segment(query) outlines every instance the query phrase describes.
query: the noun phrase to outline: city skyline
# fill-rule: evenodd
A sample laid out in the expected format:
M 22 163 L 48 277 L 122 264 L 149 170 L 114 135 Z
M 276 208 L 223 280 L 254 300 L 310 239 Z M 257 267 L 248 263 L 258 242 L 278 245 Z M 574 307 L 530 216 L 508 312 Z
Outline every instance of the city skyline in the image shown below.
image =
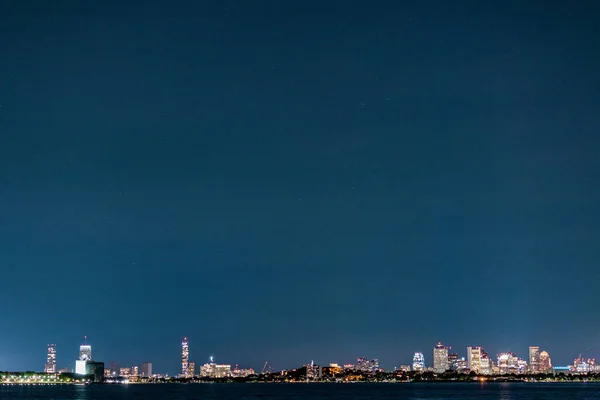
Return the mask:
M 0 304 L 4 304 L 0 334 L 0 369 L 40 370 L 48 360 L 47 344 L 56 344 L 56 369 L 73 368 L 82 336 L 89 335 L 95 361 L 117 361 L 126 369 L 150 360 L 155 371 L 183 374 L 181 338 L 189 338 L 189 360 L 197 371 L 211 355 L 221 365 L 282 369 L 310 363 L 346 363 L 362 356 L 388 370 L 412 363 L 416 352 L 432 363 L 433 347 L 439 341 L 461 355 L 486 370 L 499 353 L 508 370 L 527 357 L 532 344 L 549 353 L 552 363 L 563 365 L 600 347 L 600 321 L 594 317 L 600 291 L 600 117 L 600 65 L 599 38 L 600 2 L 507 1 L 350 2 L 305 0 L 145 1 L 142 8 L 136 0 L 0 1 L 0 218 Z
M 528 346 L 528 352 L 527 357 L 516 354 L 509 350 L 498 353 L 494 356 L 489 354 L 483 346 L 466 346 L 464 355 L 456 348 L 457 353 L 449 353 L 453 348 L 438 342 L 432 348 L 431 358 L 422 352 L 415 352 L 412 356 L 412 363 L 405 362 L 395 363 L 393 368 L 382 368 L 388 371 L 402 368 L 409 364 L 412 371 L 421 371 L 430 370 L 437 373 L 450 370 L 461 371 L 461 368 L 483 374 L 492 374 L 492 368 L 498 368 L 499 373 L 523 373 L 527 371 L 533 373 L 544 372 L 553 367 L 563 368 L 570 365 L 575 365 L 579 362 L 591 362 L 595 366 L 596 351 L 589 349 L 561 365 L 552 363 L 551 358 L 547 350 L 540 351 L 540 346 Z M 187 378 L 196 377 L 195 362 L 190 360 L 189 339 L 185 336 L 181 342 L 181 370 L 176 374 L 165 371 L 159 373 Z M 79 357 L 73 371 L 83 374 L 85 370 L 85 363 L 91 360 L 91 345 L 87 343 L 87 335 L 84 342 L 79 347 Z M 149 371 L 153 370 L 152 362 L 145 361 L 139 366 L 117 368 L 120 376 L 134 375 L 147 376 Z M 348 364 L 344 364 L 345 368 L 352 365 L 358 370 L 373 371 L 380 368 L 378 358 L 370 360 L 364 357 L 358 357 L 356 364 Z M 44 367 L 44 372 L 55 373 L 63 369 L 56 369 L 56 344 L 48 344 L 47 349 L 47 361 Z M 199 375 L 203 371 L 221 367 L 214 362 L 214 355 L 206 358 L 206 364 L 200 363 Z M 113 371 L 118 363 L 113 362 L 104 370 L 113 372 L 110 376 L 115 376 Z M 317 365 L 338 365 L 339 361 L 321 361 Z M 54 364 L 54 370 L 47 370 L 51 359 Z M 290 364 L 280 370 L 298 367 Z M 231 372 L 231 364 L 223 365 Z M 255 365 L 242 366 L 253 369 Z M 464 362 L 464 367 L 460 367 L 460 362 Z M 215 376 L 224 376 L 217 372 Z M 482 359 L 487 362 L 482 364 Z M 342 363 L 349 360 L 341 360 Z M 236 369 L 239 363 L 235 363 Z

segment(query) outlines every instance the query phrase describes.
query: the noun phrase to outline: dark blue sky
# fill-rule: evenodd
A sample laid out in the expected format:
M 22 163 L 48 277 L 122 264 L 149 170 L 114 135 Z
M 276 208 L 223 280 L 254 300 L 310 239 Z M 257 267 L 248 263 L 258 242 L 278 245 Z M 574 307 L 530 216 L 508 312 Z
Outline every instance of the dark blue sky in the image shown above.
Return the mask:
M 410 361 L 414 351 L 423 351 L 429 365 L 433 345 L 440 339 L 464 356 L 466 345 L 482 345 L 492 354 L 511 349 L 526 358 L 530 343 L 548 350 L 555 364 L 568 364 L 580 352 L 600 345 L 597 307 L 600 289 L 600 8 L 595 1 L 552 2 L 432 1 L 413 2 L 291 1 L 156 2 L 102 1 L 0 1 L 0 370 L 42 369 L 46 342 L 58 343 L 58 367 L 72 366 L 83 336 L 88 334 L 95 359 L 132 366 L 151 359 L 157 372 L 179 372 L 181 337 L 189 336 L 191 357 L 198 365 L 214 354 L 217 361 L 261 368 L 266 359 L 277 369 L 308 363 L 350 362 L 358 356 L 377 357 L 387 369 Z

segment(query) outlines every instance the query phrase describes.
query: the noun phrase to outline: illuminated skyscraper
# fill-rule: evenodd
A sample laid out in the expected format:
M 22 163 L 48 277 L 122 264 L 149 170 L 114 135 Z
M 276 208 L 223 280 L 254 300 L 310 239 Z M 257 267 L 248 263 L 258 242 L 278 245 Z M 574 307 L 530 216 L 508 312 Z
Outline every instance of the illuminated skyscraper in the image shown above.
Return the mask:
M 181 373 L 182 377 L 188 377 L 189 371 L 189 346 L 187 338 L 184 337 L 183 341 L 182 342 L 182 369 Z
M 539 346 L 530 346 L 529 349 L 529 360 L 530 372 L 534 373 L 538 373 L 540 371 L 539 366 L 539 357 L 540 353 L 539 350 Z
M 413 358 L 413 363 L 412 365 L 413 371 L 423 371 L 425 368 L 425 362 L 423 353 L 419 352 L 415 352 Z
M 457 371 L 458 369 L 458 361 L 459 359 L 458 354 L 454 353 L 450 353 L 452 354 L 448 354 L 448 365 L 449 369 L 453 371 Z
M 190 377 L 194 377 L 195 375 L 195 362 L 189 362 L 188 367 L 188 372 L 187 376 Z
M 443 345 L 440 341 L 434 348 L 433 351 L 433 366 L 434 372 L 439 373 L 443 373 L 451 368 L 449 366 L 448 351 L 448 347 Z
M 483 348 L 478 346 L 474 347 L 469 346 L 467 349 L 467 363 L 469 370 L 477 373 L 481 373 L 481 359 L 487 358 L 487 354 Z
M 87 344 L 87 336 L 85 336 L 84 344 L 80 345 L 79 358 L 75 364 L 75 373 L 83 375 L 86 374 L 86 362 L 92 361 L 91 350 L 91 346 Z
M 539 356 L 539 362 L 538 367 L 539 365 L 540 372 L 546 373 L 553 368 L 552 367 L 552 366 L 550 357 L 548 352 L 544 351 L 542 351 Z
M 56 344 L 48 344 L 47 353 L 47 361 L 45 365 L 45 372 L 48 373 L 56 373 Z
M 85 361 L 92 360 L 91 351 L 91 346 L 87 344 L 87 336 L 85 336 L 84 339 L 84 344 L 80 345 L 79 360 Z

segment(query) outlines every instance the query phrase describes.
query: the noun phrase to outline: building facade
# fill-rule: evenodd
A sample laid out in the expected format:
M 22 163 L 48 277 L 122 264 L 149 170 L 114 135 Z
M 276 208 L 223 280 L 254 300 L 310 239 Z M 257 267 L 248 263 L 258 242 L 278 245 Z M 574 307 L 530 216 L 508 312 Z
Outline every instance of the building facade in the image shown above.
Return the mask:
M 443 373 L 450 369 L 449 364 L 449 357 L 448 353 L 449 347 L 445 346 L 439 341 L 435 347 L 434 346 L 433 353 L 433 368 L 434 372 L 439 373 Z
M 519 368 L 518 357 L 514 353 L 510 352 L 505 352 L 498 355 L 497 363 L 498 369 L 499 374 L 514 374 L 519 373 Z
M 458 363 L 459 357 L 457 353 L 451 353 L 449 354 L 448 355 L 448 368 L 452 371 L 457 371 L 458 369 Z
M 85 365 L 85 375 L 92 375 L 95 382 L 99 383 L 103 382 L 104 378 L 104 362 L 99 362 L 88 360 Z
M 152 375 L 152 363 L 150 362 L 143 362 L 141 368 L 141 373 L 142 377 L 151 377 Z
M 188 377 L 189 371 L 189 344 L 187 338 L 184 337 L 184 338 L 181 344 L 182 349 L 181 352 L 181 376 L 184 377 Z
M 419 352 L 415 352 L 413 358 L 413 362 L 412 367 L 413 371 L 418 371 L 418 372 L 426 370 L 425 369 L 425 361 L 423 353 Z
M 56 367 L 56 344 L 48 344 L 47 349 L 47 358 L 44 371 L 45 371 L 45 373 L 53 374 L 57 372 Z
M 203 377 L 216 378 L 220 378 L 229 377 L 231 374 L 231 365 L 221 365 L 214 363 L 211 356 L 211 362 L 204 365 L 200 367 L 200 376 Z
M 76 360 L 75 365 L 75 373 L 79 375 L 85 375 L 86 373 L 86 364 L 87 360 Z
M 539 354 L 540 356 L 539 346 L 530 346 L 529 349 L 529 362 L 530 372 L 532 373 L 536 373 L 540 372 L 539 363 Z
M 467 361 L 468 369 L 476 373 L 484 373 L 481 371 L 482 367 L 482 360 L 487 358 L 487 354 L 483 348 L 479 346 L 473 347 L 469 346 L 467 349 Z
M 379 366 L 378 359 L 375 359 L 369 360 L 363 357 L 357 358 L 357 362 L 354 368 L 358 371 L 367 372 L 374 372 L 378 370 Z
M 548 352 L 546 351 L 542 351 L 539 356 L 539 360 L 538 364 L 540 372 L 546 373 L 552 370 L 552 366 L 551 359 Z
M 90 345 L 84 344 L 80 346 L 79 356 L 79 360 L 87 361 L 88 360 L 92 360 L 92 350 Z

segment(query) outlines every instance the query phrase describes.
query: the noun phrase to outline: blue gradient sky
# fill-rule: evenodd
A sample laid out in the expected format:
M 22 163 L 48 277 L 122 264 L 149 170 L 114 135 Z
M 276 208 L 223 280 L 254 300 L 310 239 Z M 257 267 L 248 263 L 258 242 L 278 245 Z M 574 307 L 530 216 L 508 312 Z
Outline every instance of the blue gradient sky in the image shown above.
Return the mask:
M 386 369 L 410 362 L 413 351 L 423 351 L 429 365 L 434 344 L 440 339 L 464 356 L 466 345 L 483 345 L 491 355 L 509 349 L 526 358 L 530 343 L 548 350 L 555 364 L 567 364 L 581 352 L 599 346 L 600 176 L 600 8 L 597 2 L 489 1 L 358 2 L 340 1 L 148 1 L 144 7 L 134 1 L 0 1 L 0 304 L 0 370 L 43 369 L 46 342 L 58 343 L 58 367 L 73 366 L 82 337 L 88 334 L 95 359 L 132 366 L 150 360 L 157 372 L 178 373 L 180 340 L 189 337 L 191 358 L 199 365 L 214 354 L 216 361 L 260 368 L 267 359 L 277 369 L 308 363 L 351 362 L 358 356 L 380 359 Z

